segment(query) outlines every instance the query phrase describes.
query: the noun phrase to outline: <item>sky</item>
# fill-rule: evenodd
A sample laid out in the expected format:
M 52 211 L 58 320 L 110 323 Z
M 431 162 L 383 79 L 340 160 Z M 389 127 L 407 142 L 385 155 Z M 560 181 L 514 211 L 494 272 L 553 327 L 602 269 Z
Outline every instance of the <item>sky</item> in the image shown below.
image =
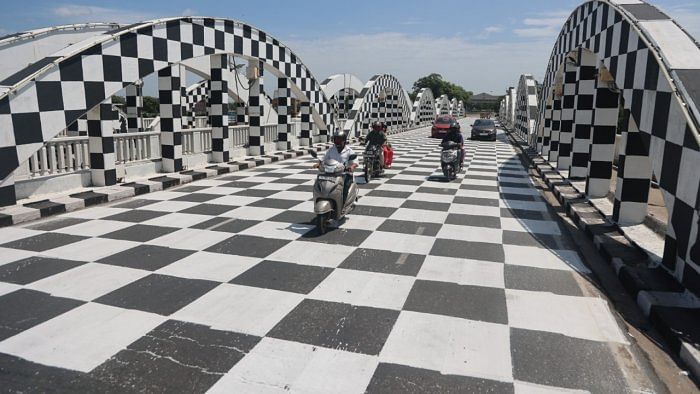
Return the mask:
M 175 16 L 209 16 L 235 19 L 256 26 L 290 47 L 309 68 L 319 81 L 332 74 L 352 72 L 366 82 L 372 75 L 385 73 L 395 75 L 409 91 L 416 79 L 434 72 L 474 93 L 502 94 L 508 86 L 515 86 L 521 73 L 532 73 L 539 81 L 543 77 L 554 42 L 564 21 L 582 0 L 493 0 L 489 1 L 455 0 L 434 1 L 418 0 L 345 0 L 340 2 L 312 0 L 292 1 L 287 0 L 221 1 L 200 0 L 138 1 L 129 0 L 111 1 L 2 0 L 1 35 L 42 27 L 83 22 L 115 22 L 126 23 Z M 652 0 L 651 2 L 682 24 L 696 39 L 700 39 L 700 0 Z

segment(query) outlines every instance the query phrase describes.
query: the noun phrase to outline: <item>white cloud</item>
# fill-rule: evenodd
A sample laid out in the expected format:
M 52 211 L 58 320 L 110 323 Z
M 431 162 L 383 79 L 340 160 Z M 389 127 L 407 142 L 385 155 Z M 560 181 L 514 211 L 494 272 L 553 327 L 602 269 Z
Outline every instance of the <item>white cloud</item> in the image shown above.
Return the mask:
M 556 37 L 565 22 L 572 11 L 554 11 L 535 14 L 533 17 L 529 17 L 522 20 L 522 24 L 526 27 L 517 28 L 512 31 L 519 37 L 533 38 Z
M 73 23 L 86 22 L 106 22 L 133 23 L 156 18 L 156 16 L 147 13 L 122 9 L 83 5 L 68 4 L 55 7 L 50 10 L 53 16 L 59 18 L 63 22 Z
M 186 9 L 182 11 L 181 15 L 184 16 L 193 16 L 197 14 L 197 11 L 191 8 L 186 8 Z
M 489 26 L 485 28 L 476 36 L 476 38 L 483 39 L 489 38 L 492 34 L 499 33 L 503 32 L 505 30 L 500 26 Z
M 541 77 L 545 72 L 553 41 L 531 40 L 525 43 L 477 43 L 458 36 L 441 36 L 398 33 L 378 33 L 374 34 L 358 34 L 316 39 L 288 39 L 284 42 L 296 52 L 319 80 L 333 74 L 347 72 L 355 74 L 365 81 L 375 74 L 389 73 L 399 78 L 404 88 L 410 90 L 416 79 L 434 72 L 441 74 L 446 80 L 459 84 L 476 93 L 492 91 L 499 95 L 506 87 L 515 85 L 521 73 L 530 73 Z

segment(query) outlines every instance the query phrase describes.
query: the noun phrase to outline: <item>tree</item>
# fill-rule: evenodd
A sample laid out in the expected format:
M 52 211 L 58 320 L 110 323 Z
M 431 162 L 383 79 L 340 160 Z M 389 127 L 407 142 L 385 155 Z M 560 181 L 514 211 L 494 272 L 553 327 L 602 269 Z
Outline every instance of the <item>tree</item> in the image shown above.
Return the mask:
M 461 100 L 467 103 L 473 94 L 472 92 L 466 90 L 460 86 L 445 80 L 443 78 L 440 74 L 432 73 L 430 75 L 420 78 L 413 84 L 411 96 L 412 100 L 414 100 L 421 88 L 430 88 L 435 98 L 439 97 L 444 94 L 448 95 L 449 99 L 456 98 L 458 101 Z
M 143 96 L 143 117 L 154 117 L 159 115 L 159 99 L 155 97 L 149 96 Z

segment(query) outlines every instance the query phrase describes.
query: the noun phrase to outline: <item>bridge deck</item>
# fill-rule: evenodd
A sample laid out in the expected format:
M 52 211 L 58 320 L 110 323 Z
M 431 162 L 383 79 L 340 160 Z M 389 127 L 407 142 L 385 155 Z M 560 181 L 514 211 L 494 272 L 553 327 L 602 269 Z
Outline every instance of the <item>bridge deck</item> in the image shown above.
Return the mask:
M 188 391 L 254 392 L 294 390 L 305 392 L 422 391 L 505 391 L 538 388 L 532 384 L 609 392 L 624 390 L 627 384 L 614 353 L 630 346 L 603 298 L 584 289 L 579 283 L 589 272 L 560 223 L 555 220 L 503 134 L 496 143 L 467 141 L 467 171 L 452 183 L 439 182 L 439 141 L 428 139 L 426 128 L 393 138 L 397 159 L 386 177 L 361 186 L 363 196 L 356 211 L 339 228 L 319 237 L 312 226 L 311 186 L 315 177 L 308 157 L 267 165 L 234 175 L 198 181 L 178 189 L 154 193 L 109 206 L 94 207 L 23 227 L 0 229 L 0 364 L 6 389 L 123 390 L 134 387 Z

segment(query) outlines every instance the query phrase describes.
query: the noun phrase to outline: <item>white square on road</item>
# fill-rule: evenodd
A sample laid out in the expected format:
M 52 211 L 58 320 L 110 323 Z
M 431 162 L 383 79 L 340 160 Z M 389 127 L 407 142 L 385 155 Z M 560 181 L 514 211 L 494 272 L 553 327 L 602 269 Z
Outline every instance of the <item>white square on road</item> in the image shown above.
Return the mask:
M 413 277 L 343 269 L 336 269 L 307 296 L 309 298 L 355 305 L 400 310 L 403 306 L 415 280 Z

